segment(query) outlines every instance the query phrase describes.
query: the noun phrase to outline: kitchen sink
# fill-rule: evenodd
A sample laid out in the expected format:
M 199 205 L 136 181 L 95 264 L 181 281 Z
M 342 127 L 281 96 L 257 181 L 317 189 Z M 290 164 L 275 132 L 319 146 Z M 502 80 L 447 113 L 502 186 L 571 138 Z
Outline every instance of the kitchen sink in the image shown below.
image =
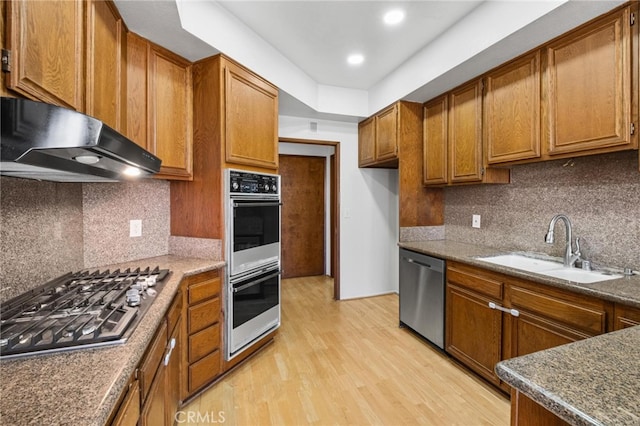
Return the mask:
M 544 260 L 520 254 L 514 253 L 484 257 L 478 257 L 477 260 L 535 273 L 579 283 L 591 283 L 616 279 L 624 276 L 601 271 L 590 271 L 569 267 L 564 267 L 562 263 L 549 260 Z
M 531 272 L 537 272 L 554 269 L 563 266 L 560 263 L 552 261 L 538 259 L 518 254 L 506 254 L 494 256 L 477 258 L 483 261 L 526 271 Z
M 541 274 L 561 279 L 582 283 L 591 283 L 615 279 L 624 277 L 621 275 L 598 271 L 587 271 L 575 268 L 568 268 L 562 267 L 562 269 L 558 269 L 539 272 Z

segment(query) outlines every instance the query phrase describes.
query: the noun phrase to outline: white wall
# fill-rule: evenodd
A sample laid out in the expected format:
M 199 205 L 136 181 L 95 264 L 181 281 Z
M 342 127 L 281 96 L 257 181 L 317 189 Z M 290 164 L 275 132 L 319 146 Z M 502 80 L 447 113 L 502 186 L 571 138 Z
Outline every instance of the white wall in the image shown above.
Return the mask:
M 340 142 L 340 262 L 340 271 L 341 299 L 357 298 L 398 291 L 398 175 L 397 170 L 377 169 L 358 169 L 358 145 L 357 124 L 286 116 L 279 116 L 279 137 Z M 309 125 L 310 121 L 317 122 L 317 131 L 312 132 Z

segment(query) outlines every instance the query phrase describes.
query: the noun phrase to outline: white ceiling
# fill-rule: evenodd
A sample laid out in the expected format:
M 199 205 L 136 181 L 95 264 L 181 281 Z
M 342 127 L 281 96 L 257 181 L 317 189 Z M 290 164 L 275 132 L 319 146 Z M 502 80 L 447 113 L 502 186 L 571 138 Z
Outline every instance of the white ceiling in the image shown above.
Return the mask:
M 528 50 L 583 22 L 616 6 L 625 0 L 576 1 L 572 0 L 492 0 L 482 1 L 436 0 L 394 1 L 370 0 L 345 1 L 335 0 L 114 0 L 129 29 L 193 61 L 222 52 L 237 60 L 271 81 L 281 89 L 280 112 L 289 115 L 338 119 L 357 120 L 398 99 L 424 101 Z M 405 9 L 405 21 L 396 27 L 384 27 L 381 16 L 392 7 Z M 357 68 L 347 65 L 345 56 L 358 50 L 365 55 L 365 62 Z
M 218 1 L 221 5 L 301 69 L 319 84 L 367 90 L 475 8 L 481 1 L 432 1 Z M 384 14 L 393 9 L 405 10 L 405 21 L 393 26 L 386 26 L 383 21 Z M 346 61 L 348 55 L 356 52 L 362 53 L 365 57 L 364 63 L 358 66 L 349 66 Z

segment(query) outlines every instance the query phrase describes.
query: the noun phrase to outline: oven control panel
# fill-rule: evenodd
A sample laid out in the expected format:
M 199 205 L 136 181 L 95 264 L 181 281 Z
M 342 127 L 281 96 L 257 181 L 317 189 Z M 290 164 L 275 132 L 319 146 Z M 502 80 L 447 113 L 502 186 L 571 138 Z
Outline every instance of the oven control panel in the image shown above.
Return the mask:
M 234 170 L 228 170 L 228 190 L 231 195 L 262 195 L 279 196 L 280 192 L 280 175 L 264 174 Z

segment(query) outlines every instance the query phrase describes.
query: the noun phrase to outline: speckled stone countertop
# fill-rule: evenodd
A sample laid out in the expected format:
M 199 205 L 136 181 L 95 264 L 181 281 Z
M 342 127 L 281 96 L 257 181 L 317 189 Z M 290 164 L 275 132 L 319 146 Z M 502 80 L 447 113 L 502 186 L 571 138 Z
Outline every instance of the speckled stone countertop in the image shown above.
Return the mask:
M 640 275 L 637 274 L 629 277 L 587 284 L 574 282 L 494 264 L 480 260 L 477 258 L 488 256 L 511 253 L 510 251 L 446 240 L 435 240 L 433 241 L 407 242 L 397 243 L 400 247 L 448 260 L 461 262 L 493 271 L 555 287 L 561 288 L 638 308 L 640 308 Z
M 183 277 L 223 267 L 225 263 L 220 261 L 170 256 L 162 256 L 99 268 L 104 269 L 155 266 L 173 271 L 164 287 L 125 344 L 102 348 L 86 349 L 0 361 L 0 423 L 16 425 L 105 425 L 130 377 L 137 366 L 176 293 Z
M 575 425 L 612 425 L 619 426 L 640 424 L 640 358 L 637 354 L 640 343 L 640 326 L 618 331 L 500 362 L 496 366 L 496 372 L 500 378 L 558 416 Z

